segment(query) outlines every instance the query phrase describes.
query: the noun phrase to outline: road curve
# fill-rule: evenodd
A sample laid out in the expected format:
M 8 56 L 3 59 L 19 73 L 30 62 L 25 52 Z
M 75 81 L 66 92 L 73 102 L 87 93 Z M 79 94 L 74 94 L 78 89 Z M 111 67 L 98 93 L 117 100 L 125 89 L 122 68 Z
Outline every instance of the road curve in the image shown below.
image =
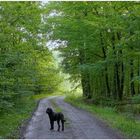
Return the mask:
M 117 131 L 112 129 L 106 124 L 100 120 L 95 116 L 86 111 L 82 110 L 72 106 L 64 101 L 64 97 L 62 96 L 54 96 L 44 99 L 42 99 L 39 104 L 38 107 L 27 126 L 25 132 L 24 130 L 23 138 L 30 139 L 118 139 L 123 138 Z M 55 130 L 51 131 L 49 129 L 50 127 L 48 115 L 45 112 L 45 111 L 47 107 L 51 107 L 53 108 L 52 100 L 54 101 L 57 106 L 61 108 L 66 118 L 65 132 L 61 132 L 63 131 L 57 132 L 57 124 L 55 124 Z

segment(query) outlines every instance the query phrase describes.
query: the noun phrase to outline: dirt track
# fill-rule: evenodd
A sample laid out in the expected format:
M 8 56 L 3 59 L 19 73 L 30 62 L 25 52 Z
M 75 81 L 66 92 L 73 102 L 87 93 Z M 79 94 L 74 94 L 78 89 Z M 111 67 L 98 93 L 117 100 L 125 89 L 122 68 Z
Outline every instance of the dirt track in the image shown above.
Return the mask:
M 67 103 L 63 101 L 64 97 L 56 96 L 52 96 L 54 97 L 51 97 L 41 100 L 37 109 L 27 127 L 24 133 L 24 138 L 29 139 L 76 139 L 116 139 L 123 138 L 119 133 L 112 129 L 103 122 L 96 117 L 89 113 L 85 111 L 74 107 Z M 55 130 L 51 131 L 49 129 L 50 127 L 48 115 L 45 112 L 47 107 L 52 107 L 53 109 L 52 99 L 57 105 L 57 106 L 61 108 L 64 114 L 66 119 L 65 130 L 64 132 L 60 131 L 61 132 L 57 132 L 57 122 L 55 125 Z

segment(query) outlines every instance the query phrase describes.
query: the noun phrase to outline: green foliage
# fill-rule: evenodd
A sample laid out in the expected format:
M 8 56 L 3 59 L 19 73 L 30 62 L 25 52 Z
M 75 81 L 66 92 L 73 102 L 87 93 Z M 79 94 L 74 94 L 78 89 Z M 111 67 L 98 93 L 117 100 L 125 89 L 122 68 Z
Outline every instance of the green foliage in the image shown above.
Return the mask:
M 36 103 L 35 102 L 32 98 L 26 97 L 27 98 L 22 98 L 22 100 L 19 100 L 17 106 L 16 104 L 16 108 L 14 108 L 8 112 L 4 114 L 0 115 L 0 137 L 3 138 L 19 138 L 19 131 L 21 130 L 19 130 L 21 123 L 23 123 L 24 120 L 30 117 L 32 112 L 35 107 Z
M 48 93 L 52 93 L 58 89 L 58 85 L 62 80 L 59 74 L 59 70 L 55 65 L 55 61 L 50 50 L 46 46 L 46 33 L 43 32 L 44 24 L 42 21 L 41 13 L 44 12 L 40 2 L 0 2 L 0 7 L 1 11 L 0 16 L 1 20 L 0 25 L 0 112 L 4 113 L 9 111 L 17 106 L 17 101 L 27 96 L 32 96 L 33 94 Z
M 136 95 L 134 96 L 130 98 L 129 97 L 129 102 L 126 102 L 126 104 L 118 106 L 117 109 L 118 107 L 118 111 L 132 114 L 133 115 L 139 115 L 140 113 L 140 96 L 138 95 Z
M 60 55 L 63 59 L 61 63 L 65 73 L 69 73 L 71 81 L 81 83 L 83 94 L 87 98 L 91 98 L 100 100 L 108 98 L 107 100 L 123 100 L 123 98 L 133 96 L 140 93 L 140 84 L 139 80 L 140 72 L 140 50 L 139 46 L 140 42 L 140 33 L 139 26 L 140 22 L 139 18 L 140 12 L 140 7 L 139 3 L 135 2 L 50 2 L 46 4 L 46 9 L 44 13 L 46 21 L 46 28 L 49 27 L 48 33 L 49 37 L 47 38 L 53 42 L 57 43 L 57 48 L 60 52 Z
M 0 53 L 0 117 L 18 108 L 22 99 L 30 97 L 35 94 L 38 98 L 45 97 L 41 93 L 49 94 L 55 92 L 59 87 L 58 85 L 63 81 L 63 77 L 54 59 L 51 51 L 46 46 L 46 42 L 50 41 L 53 46 L 59 53 L 62 59 L 61 64 L 63 71 L 69 75 L 69 81 L 75 83 L 72 89 L 73 91 L 79 87 L 82 87 L 83 95 L 86 99 L 90 99 L 98 104 L 107 105 L 109 106 L 122 101 L 131 97 L 132 103 L 139 103 L 140 85 L 140 34 L 140 5 L 136 2 L 91 2 L 86 1 L 82 2 L 49 2 L 45 4 L 38 2 L 0 2 Z M 136 125 L 136 131 L 139 130 L 139 126 L 132 122 L 132 127 L 130 126 L 130 122 L 120 117 L 113 122 L 116 127 L 118 121 L 122 120 L 126 123 L 122 126 L 128 128 L 128 132 Z M 133 111 L 139 113 L 139 105 L 134 105 Z M 139 136 L 134 130 L 129 134 L 134 136 L 133 133 Z M 110 115 L 111 121 L 115 115 Z M 124 129 L 118 124 L 118 128 Z M 12 123 L 13 119 L 11 122 L 11 126 L 16 123 Z M 20 121 L 20 116 L 18 117 Z
M 140 104 L 140 95 L 136 95 L 131 98 L 132 102 L 132 103 L 136 104 Z
M 87 104 L 87 102 L 85 102 L 81 96 L 76 96 L 73 94 L 68 96 L 67 96 L 65 100 L 73 105 L 85 110 L 89 111 L 98 117 L 99 117 L 106 121 L 111 127 L 116 128 L 122 132 L 125 136 L 127 138 L 140 138 L 140 124 L 139 120 L 135 120 L 135 119 L 125 114 L 125 115 L 118 113 L 117 113 L 115 108 L 108 107 L 96 106 L 93 104 Z

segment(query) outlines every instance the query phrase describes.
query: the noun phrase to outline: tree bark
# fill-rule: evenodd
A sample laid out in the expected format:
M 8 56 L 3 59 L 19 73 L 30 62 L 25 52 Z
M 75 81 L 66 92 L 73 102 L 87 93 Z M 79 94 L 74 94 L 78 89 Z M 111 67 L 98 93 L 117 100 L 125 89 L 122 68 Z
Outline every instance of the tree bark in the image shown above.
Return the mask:
M 105 77 L 106 85 L 107 93 L 107 97 L 110 97 L 110 89 L 109 82 L 108 73 L 107 64 L 105 64 Z M 107 56 L 106 57 L 106 52 L 103 41 L 103 35 L 100 31 L 100 36 L 101 44 L 103 55 L 104 60 L 105 60 Z
M 119 54 L 120 64 L 120 68 L 121 66 L 120 70 L 121 68 L 120 73 L 121 73 L 120 76 L 121 76 L 120 79 L 120 84 L 119 91 L 120 89 L 119 94 L 119 99 L 122 100 L 124 87 L 124 79 L 125 75 L 124 70 L 123 55 L 122 48 L 120 48 L 119 52 L 118 56 Z M 121 39 L 121 33 L 119 32 L 117 32 L 117 37 L 119 42 Z
M 114 66 L 114 89 L 115 87 L 113 94 L 115 95 L 113 95 L 115 100 L 116 99 L 122 100 L 121 88 L 120 84 L 121 85 L 120 81 L 120 77 L 119 72 L 120 64 L 118 62 L 118 54 L 115 47 L 115 33 L 113 33 L 112 38 L 112 42 L 113 54 L 115 59 Z
M 140 76 L 140 59 L 139 61 L 140 58 L 138 56 L 138 71 L 137 72 L 139 78 Z M 140 84 L 138 82 L 138 94 L 140 94 Z
M 90 77 L 89 72 L 82 70 L 81 71 L 81 85 L 82 83 L 83 96 L 87 98 L 91 98 L 92 97 L 91 94 L 90 81 Z M 85 52 L 84 50 L 80 50 L 79 48 L 79 57 L 80 65 L 84 65 L 82 64 L 86 63 Z
M 130 86 L 130 92 L 133 97 L 135 94 L 135 88 L 134 85 L 135 87 L 133 79 L 134 77 L 134 72 L 133 65 L 134 67 L 133 60 L 132 58 L 130 61 L 130 81 L 131 79 Z

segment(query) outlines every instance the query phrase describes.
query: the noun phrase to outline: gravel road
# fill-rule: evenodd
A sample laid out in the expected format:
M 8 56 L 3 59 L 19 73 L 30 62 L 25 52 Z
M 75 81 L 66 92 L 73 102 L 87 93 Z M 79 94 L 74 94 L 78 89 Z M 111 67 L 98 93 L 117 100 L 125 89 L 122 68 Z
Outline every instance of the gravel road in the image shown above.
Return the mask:
M 24 132 L 23 137 L 23 138 L 30 139 L 118 139 L 123 138 L 117 131 L 110 128 L 110 127 L 95 116 L 86 111 L 82 110 L 72 106 L 64 101 L 64 97 L 62 96 L 54 96 L 44 99 L 42 99 L 39 104 L 37 109 L 34 113 Z M 50 126 L 49 119 L 48 115 L 45 112 L 47 107 L 54 107 L 54 103 L 60 108 L 61 108 L 66 119 L 65 127 L 65 131 L 64 132 L 62 131 L 58 132 L 57 129 L 57 122 L 55 125 L 54 130 L 49 130 Z M 53 104 L 52 102 L 53 99 Z

